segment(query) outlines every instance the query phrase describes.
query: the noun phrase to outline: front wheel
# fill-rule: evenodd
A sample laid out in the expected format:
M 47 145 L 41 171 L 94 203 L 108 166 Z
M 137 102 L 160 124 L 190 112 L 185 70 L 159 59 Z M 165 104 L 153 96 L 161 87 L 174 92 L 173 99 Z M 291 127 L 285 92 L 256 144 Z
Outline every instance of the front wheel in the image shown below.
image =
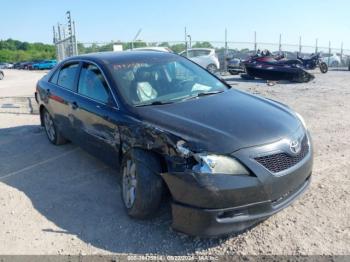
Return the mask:
M 321 62 L 319 66 L 320 68 L 321 73 L 327 73 L 328 71 L 328 67 L 326 63 L 325 62 Z
M 132 149 L 130 153 L 124 156 L 121 167 L 122 183 L 121 182 L 122 190 L 122 197 L 124 205 L 129 216 L 138 219 L 144 219 L 153 216 L 159 208 L 161 201 L 164 187 L 162 179 L 160 176 L 161 166 L 158 158 L 150 152 L 139 149 Z

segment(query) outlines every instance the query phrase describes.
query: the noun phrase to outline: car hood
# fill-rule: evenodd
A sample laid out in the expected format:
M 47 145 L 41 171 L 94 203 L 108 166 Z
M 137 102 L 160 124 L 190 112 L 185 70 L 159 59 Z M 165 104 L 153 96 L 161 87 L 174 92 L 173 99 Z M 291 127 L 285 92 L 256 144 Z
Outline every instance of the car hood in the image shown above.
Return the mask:
M 248 94 L 234 89 L 231 89 L 223 93 L 187 100 L 179 103 L 151 106 L 140 107 L 136 108 L 136 112 L 142 121 L 175 135 L 186 141 L 191 150 L 198 152 L 203 151 L 225 154 L 231 153 L 242 148 L 265 144 L 274 142 L 289 136 L 299 128 L 300 122 L 295 116 L 293 112 L 286 107 L 276 102 Z

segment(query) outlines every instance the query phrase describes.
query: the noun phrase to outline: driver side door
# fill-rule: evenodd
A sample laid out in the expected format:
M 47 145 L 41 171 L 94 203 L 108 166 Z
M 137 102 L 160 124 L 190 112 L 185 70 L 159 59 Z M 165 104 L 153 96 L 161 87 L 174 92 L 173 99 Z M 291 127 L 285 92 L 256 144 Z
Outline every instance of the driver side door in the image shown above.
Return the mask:
M 94 64 L 83 61 L 79 76 L 76 100 L 72 103 L 73 126 L 77 135 L 77 141 L 81 147 L 110 165 L 118 166 L 120 142 L 120 138 L 118 126 L 115 115 L 119 114 L 116 102 L 112 94 L 108 83 L 100 68 Z

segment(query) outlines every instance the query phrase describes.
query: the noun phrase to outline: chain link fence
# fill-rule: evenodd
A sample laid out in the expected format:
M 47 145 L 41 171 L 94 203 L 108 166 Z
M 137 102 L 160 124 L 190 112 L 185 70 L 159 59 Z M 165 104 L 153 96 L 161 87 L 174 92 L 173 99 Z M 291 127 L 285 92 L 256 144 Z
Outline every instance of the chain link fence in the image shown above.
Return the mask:
M 146 42 L 142 41 L 130 42 L 115 42 L 112 41 L 108 42 L 77 43 L 77 47 L 79 54 L 83 54 L 97 52 L 115 51 L 115 47 L 118 46 L 120 50 L 127 50 L 132 48 L 147 47 L 166 47 L 177 53 L 184 51 L 188 48 L 214 48 L 219 59 L 221 67 L 224 70 L 226 59 L 234 58 L 245 59 L 256 53 L 257 50 L 266 50 L 266 49 L 275 54 L 280 53 L 284 53 L 287 59 L 295 59 L 299 53 L 300 56 L 307 56 L 319 52 L 323 58 L 324 61 L 332 68 L 337 68 L 348 67 L 350 60 L 350 50 L 346 49 L 328 47 L 293 44 L 274 43 L 254 42 L 241 42 L 207 41 L 158 41 Z

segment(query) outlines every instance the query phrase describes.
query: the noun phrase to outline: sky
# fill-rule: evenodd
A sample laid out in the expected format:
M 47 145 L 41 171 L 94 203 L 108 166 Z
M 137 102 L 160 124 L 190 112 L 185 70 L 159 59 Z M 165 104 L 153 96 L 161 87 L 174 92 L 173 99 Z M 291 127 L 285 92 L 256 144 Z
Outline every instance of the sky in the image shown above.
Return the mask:
M 344 41 L 344 48 L 350 49 L 350 20 L 349 16 L 350 0 L 250 0 L 218 0 L 214 1 L 204 0 L 100 0 L 96 1 L 81 0 L 0 0 L 0 39 L 12 38 L 22 41 L 52 43 L 52 26 L 58 23 L 66 23 L 65 13 L 69 9 L 76 24 L 78 42 L 89 42 L 132 41 L 138 29 L 142 29 L 139 39 L 146 41 L 184 41 L 184 26 L 194 40 L 224 41 L 225 27 L 228 33 L 228 41 L 251 42 L 254 38 L 254 31 L 257 31 L 257 42 L 278 42 L 280 33 L 282 36 L 282 43 L 298 44 L 300 35 L 302 38 L 302 43 L 306 45 L 314 45 L 316 37 L 320 46 L 328 46 L 328 41 L 332 41 L 332 47 L 339 47 Z

